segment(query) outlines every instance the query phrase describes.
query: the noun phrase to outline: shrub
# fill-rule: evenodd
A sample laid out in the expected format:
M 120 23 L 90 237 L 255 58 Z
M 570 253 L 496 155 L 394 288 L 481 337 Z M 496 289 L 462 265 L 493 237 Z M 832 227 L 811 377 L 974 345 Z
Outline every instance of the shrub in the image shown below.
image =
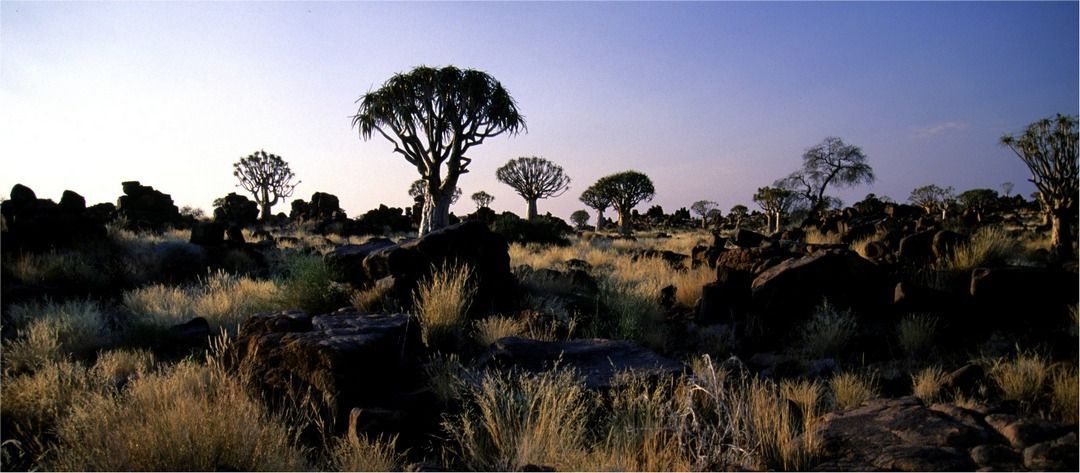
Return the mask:
M 509 212 L 505 212 L 497 217 L 492 225 L 492 231 L 501 235 L 510 242 L 521 243 L 531 243 L 564 246 L 569 245 L 568 235 L 574 234 L 573 229 L 564 221 L 556 217 L 544 215 L 531 220 L 522 219 Z
M 809 356 L 817 358 L 827 356 L 835 356 L 847 345 L 856 334 L 857 324 L 855 317 L 850 310 L 840 310 L 824 301 L 807 322 L 802 332 L 803 348 Z
M 471 271 L 468 265 L 445 265 L 434 271 L 431 277 L 420 284 L 415 295 L 413 304 L 421 325 L 421 331 L 424 343 L 431 347 L 450 348 L 455 346 L 461 334 L 476 288 L 470 283 Z
M 1011 236 L 1004 230 L 994 225 L 981 228 L 972 235 L 968 243 L 960 245 L 938 263 L 942 269 L 963 272 L 969 272 L 977 267 L 1001 265 L 1005 265 L 1014 259 L 1019 250 L 1017 240 Z
M 58 470 L 167 471 L 207 471 L 231 468 L 242 470 L 298 470 L 306 468 L 303 452 L 295 447 L 291 434 L 280 418 L 268 414 L 259 402 L 247 396 L 240 384 L 215 367 L 204 366 L 191 361 L 184 361 L 168 370 L 133 380 L 121 393 L 93 394 L 73 407 L 69 418 L 57 427 L 58 446 L 49 468 Z
M 701 297 L 704 285 L 715 281 L 716 277 L 716 273 L 714 269 L 710 268 L 706 265 L 703 265 L 698 268 L 681 271 L 673 271 L 673 276 L 671 282 L 677 289 L 676 298 L 676 302 L 678 306 L 691 309 L 696 307 L 697 301 Z
M 10 440 L 17 442 L 21 451 L 17 458 L 4 458 L 4 470 L 19 469 L 29 470 L 47 449 L 52 437 L 52 433 L 77 400 L 85 396 L 91 387 L 84 367 L 77 363 L 66 361 L 50 361 L 39 366 L 32 374 L 18 375 L 4 374 L 0 380 L 0 391 L 3 401 L 0 405 L 0 417 L 4 428 L 3 436 L 5 445 Z
M 481 346 L 485 347 L 489 346 L 499 339 L 506 337 L 517 336 L 521 336 L 525 331 L 526 325 L 522 322 L 513 318 L 501 316 L 492 316 L 476 322 L 474 338 Z
M 899 323 L 897 330 L 900 348 L 910 357 L 914 357 L 924 355 L 932 348 L 936 337 L 938 318 L 925 314 L 914 314 L 902 319 Z
M 1029 410 L 1036 403 L 1049 376 L 1050 369 L 1049 362 L 1034 352 L 1019 352 L 1014 360 L 998 359 L 992 363 L 989 372 L 991 378 L 1001 390 L 1003 399 L 1016 401 L 1020 403 L 1022 409 Z
M 326 261 L 318 255 L 290 254 L 285 259 L 284 277 L 280 280 L 279 303 L 289 308 L 296 308 L 301 309 L 311 314 L 322 314 L 330 312 L 348 304 L 345 294 L 340 285 L 335 282 L 336 276 L 334 271 Z
M 575 470 L 586 453 L 585 446 L 590 398 L 577 377 L 568 371 L 553 371 L 537 375 L 487 373 L 470 394 L 471 406 L 461 413 L 452 416 L 442 424 L 450 436 L 450 449 L 463 468 L 474 470 L 501 471 L 516 471 L 527 465 L 549 466 L 559 470 Z
M 1075 424 L 1078 419 L 1078 409 L 1080 409 L 1080 382 L 1075 368 L 1064 368 L 1056 371 L 1050 380 L 1051 390 L 1052 411 L 1057 414 L 1060 418 L 1066 422 Z
M 941 367 L 936 365 L 925 368 L 916 374 L 912 376 L 913 390 L 913 394 L 927 404 L 935 402 L 941 397 L 945 374 Z
M 873 377 L 861 376 L 855 373 L 848 373 L 838 373 L 829 380 L 829 386 L 833 396 L 834 405 L 838 410 L 842 411 L 854 408 L 859 406 L 864 402 L 868 401 L 876 397 Z

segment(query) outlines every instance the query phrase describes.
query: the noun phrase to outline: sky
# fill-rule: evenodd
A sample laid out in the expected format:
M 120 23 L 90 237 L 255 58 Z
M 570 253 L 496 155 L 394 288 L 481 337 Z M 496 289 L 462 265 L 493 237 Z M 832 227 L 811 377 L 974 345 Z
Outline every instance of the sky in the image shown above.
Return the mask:
M 284 158 L 301 181 L 292 197 L 308 199 L 316 191 L 335 193 L 350 217 L 380 205 L 410 206 L 407 188 L 418 174 L 382 137 L 363 141 L 350 122 L 360 96 L 417 65 L 470 67 L 490 73 L 512 94 L 527 121 L 528 133 L 491 139 L 468 153 L 474 162 L 459 183 L 465 195 L 451 210 L 460 215 L 475 209 L 468 196 L 481 189 L 496 197 L 491 207 L 524 215 L 527 203 L 495 178 L 495 169 L 516 156 L 541 156 L 562 166 L 572 181 L 566 194 L 539 202 L 539 210 L 563 217 L 583 207 L 577 196 L 600 177 L 629 169 L 647 173 L 656 185 L 656 198 L 638 208 L 659 204 L 668 212 L 700 200 L 714 200 L 724 211 L 739 203 L 754 209 L 752 193 L 799 168 L 804 150 L 833 135 L 862 148 L 877 177 L 876 183 L 832 192 L 849 205 L 871 192 L 903 202 L 918 185 L 997 189 L 1008 180 L 1024 196 L 1034 191 L 1023 163 L 997 142 L 1002 134 L 1021 132 L 1028 123 L 1060 113 L 1078 115 L 1080 61 L 1077 2 L 1041 3 L 968 2 L 964 3 L 561 3 L 159 2 L 27 3 L 0 1 L 0 193 L 19 182 L 56 201 L 66 188 L 86 196 L 88 203 L 117 201 L 122 181 L 137 180 L 171 195 L 176 203 L 211 210 L 213 199 L 238 191 L 231 164 L 261 148 Z M 289 212 L 287 202 L 273 210 Z

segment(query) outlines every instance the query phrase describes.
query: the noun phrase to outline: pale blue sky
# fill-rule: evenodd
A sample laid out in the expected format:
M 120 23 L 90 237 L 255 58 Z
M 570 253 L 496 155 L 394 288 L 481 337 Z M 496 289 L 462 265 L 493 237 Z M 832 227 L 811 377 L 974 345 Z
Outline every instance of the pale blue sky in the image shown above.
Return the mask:
M 494 170 L 513 156 L 539 155 L 561 164 L 572 178 L 572 190 L 539 206 L 564 218 L 581 206 L 576 196 L 600 176 L 631 168 L 648 173 L 657 185 L 656 199 L 668 212 L 702 198 L 718 201 L 725 211 L 738 202 L 749 205 L 754 190 L 799 168 L 801 152 L 832 134 L 864 148 L 879 182 L 837 194 L 850 204 L 871 191 L 904 201 L 913 187 L 931 183 L 964 189 L 1016 182 L 1016 192 L 1031 193 L 1024 165 L 996 142 L 999 136 L 1056 113 L 1078 114 L 1078 3 L 26 3 L 3 1 L 0 12 L 0 189 L 20 182 L 55 200 L 65 188 L 82 193 L 91 203 L 116 200 L 123 180 L 138 180 L 171 194 L 177 203 L 210 209 L 212 199 L 236 190 L 231 163 L 260 148 L 284 157 L 303 181 L 294 198 L 320 191 L 336 194 L 353 217 L 383 202 L 397 207 L 411 203 L 405 191 L 417 174 L 381 137 L 364 143 L 349 125 L 357 97 L 395 74 L 418 65 L 471 67 L 490 72 L 513 94 L 528 122 L 529 134 L 494 139 L 475 149 L 472 170 L 460 183 L 466 195 L 482 189 L 496 196 L 493 208 L 524 213 L 525 202 L 494 178 Z M 474 208 L 465 197 L 452 209 L 460 215 Z

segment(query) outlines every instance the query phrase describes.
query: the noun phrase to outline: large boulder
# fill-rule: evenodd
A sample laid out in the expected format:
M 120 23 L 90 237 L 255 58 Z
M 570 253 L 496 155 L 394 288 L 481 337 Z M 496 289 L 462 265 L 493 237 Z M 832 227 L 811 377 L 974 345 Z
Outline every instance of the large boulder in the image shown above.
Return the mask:
M 819 438 L 824 461 L 815 467 L 815 471 L 969 471 L 975 470 L 975 465 L 968 453 L 968 449 L 984 443 L 992 437 L 989 429 L 963 417 L 974 417 L 960 413 L 960 419 L 942 411 L 926 408 L 915 396 L 896 399 L 880 399 L 871 401 L 856 409 L 827 415 L 815 428 L 815 433 Z
M 910 264 L 924 264 L 933 261 L 934 257 L 933 246 L 933 241 L 936 234 L 936 230 L 931 229 L 915 233 L 902 238 L 899 243 L 898 259 L 903 262 Z
M 430 276 L 433 270 L 449 264 L 467 264 L 470 268 L 476 289 L 471 312 L 478 314 L 511 309 L 517 304 L 517 282 L 511 270 L 507 242 L 503 237 L 490 231 L 483 223 L 470 221 L 436 230 L 418 239 L 376 250 L 363 260 L 364 276 L 370 281 L 378 281 L 390 278 L 386 284 L 400 302 L 407 305 L 419 283 Z
M 256 224 L 259 214 L 258 204 L 254 201 L 249 199 L 245 196 L 232 192 L 225 196 L 214 201 L 214 205 L 213 216 L 215 221 L 228 225 L 238 225 L 243 226 Z
M 730 238 L 729 242 L 735 246 L 741 248 L 754 248 L 759 246 L 767 239 L 764 235 L 748 230 L 742 229 L 738 229 Z
M 129 229 L 142 230 L 162 231 L 167 226 L 180 226 L 184 221 L 170 195 L 162 193 L 149 186 L 143 186 L 137 181 L 122 182 L 123 195 L 119 197 L 117 206 L 119 215 L 125 218 Z
M 362 244 L 349 244 L 339 246 L 325 255 L 326 262 L 336 270 L 337 274 L 341 277 L 343 282 L 349 282 L 359 287 L 373 283 L 367 276 L 363 266 L 363 260 L 376 251 L 396 245 L 393 241 L 385 238 L 374 238 Z
M 696 314 L 697 322 L 701 324 L 729 323 L 741 318 L 750 307 L 752 276 L 749 271 L 734 270 L 721 267 L 717 269 L 717 281 L 703 286 L 701 296 L 697 303 Z
M 503 369 L 518 369 L 533 373 L 545 372 L 555 368 L 572 369 L 581 376 L 586 388 L 597 390 L 605 389 L 617 385 L 616 375 L 621 372 L 631 371 L 648 377 L 661 376 L 673 376 L 682 371 L 682 365 L 629 341 L 597 339 L 546 342 L 515 337 L 507 337 L 495 341 L 484 358 L 483 364 L 488 367 Z
M 737 248 L 719 253 L 715 261 L 715 266 L 718 272 L 725 270 L 747 271 L 753 274 L 759 273 L 797 255 L 777 246 L 768 246 L 755 248 Z
M 35 251 L 71 247 L 85 243 L 104 240 L 107 234 L 104 220 L 87 211 L 84 198 L 75 192 L 64 191 L 60 206 L 50 199 L 38 199 L 32 189 L 17 183 L 11 190 L 10 199 L 0 204 L 0 213 L 3 219 L 2 247 L 4 252 Z
M 977 268 L 971 274 L 970 293 L 984 323 L 984 328 L 1005 327 L 1021 327 L 1030 329 L 1049 328 L 1064 322 L 1068 305 L 1077 304 L 1080 281 L 1076 272 L 1056 269 L 1013 267 Z
M 252 316 L 240 326 L 235 343 L 236 356 L 229 358 L 247 371 L 269 399 L 283 400 L 287 403 L 313 402 L 327 421 L 333 420 L 339 432 L 347 426 L 349 413 L 355 407 L 366 413 L 381 413 L 406 419 L 424 410 L 421 400 L 414 395 L 423 385 L 420 364 L 424 354 L 418 323 L 406 314 L 363 314 L 349 309 L 330 314 L 312 317 L 301 311 L 290 311 Z M 373 433 L 394 433 L 375 428 Z M 406 422 L 397 429 L 407 428 L 410 424 Z

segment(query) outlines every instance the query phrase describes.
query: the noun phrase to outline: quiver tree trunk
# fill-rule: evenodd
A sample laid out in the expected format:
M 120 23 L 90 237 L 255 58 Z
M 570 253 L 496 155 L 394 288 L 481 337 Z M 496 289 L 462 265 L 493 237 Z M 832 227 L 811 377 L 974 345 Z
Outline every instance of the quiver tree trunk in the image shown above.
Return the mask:
M 528 204 L 527 219 L 531 221 L 536 219 L 538 211 L 537 210 L 537 198 L 528 199 Z
M 628 236 L 632 235 L 632 230 L 631 215 L 627 212 L 619 211 L 619 229 L 621 235 Z
M 1051 229 L 1050 249 L 1052 257 L 1059 261 L 1064 260 L 1073 259 L 1075 256 L 1072 246 L 1074 240 L 1072 220 L 1075 216 L 1075 212 L 1066 208 L 1059 208 L 1047 213 L 1050 219 Z

